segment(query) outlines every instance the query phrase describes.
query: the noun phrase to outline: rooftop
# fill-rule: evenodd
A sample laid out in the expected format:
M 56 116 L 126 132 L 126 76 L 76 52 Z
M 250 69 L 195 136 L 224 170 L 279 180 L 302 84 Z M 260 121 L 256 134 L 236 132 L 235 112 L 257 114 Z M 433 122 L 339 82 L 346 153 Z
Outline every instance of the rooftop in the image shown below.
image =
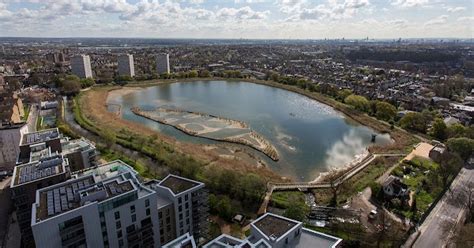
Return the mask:
M 22 139 L 20 144 L 21 146 L 25 145 L 29 145 L 37 143 L 44 142 L 55 139 L 59 139 L 60 135 L 58 128 L 51 128 L 53 129 L 48 129 L 35 132 L 27 133 L 22 136 Z
M 328 235 L 314 231 L 304 228 L 303 227 L 300 238 L 294 241 L 294 247 L 296 248 L 317 247 L 336 247 L 342 240 L 339 238 Z
M 93 144 L 89 141 L 83 138 L 79 139 L 72 140 L 66 139 L 62 139 L 61 141 L 61 145 L 63 154 L 66 154 L 78 151 L 83 151 L 95 148 Z
M 178 194 L 200 185 L 200 183 L 189 179 L 173 175 L 169 175 L 158 184 L 160 185 L 169 188 L 174 194 Z
M 38 190 L 37 193 L 35 206 L 36 210 L 36 222 L 42 221 L 62 213 L 70 211 L 93 202 L 103 202 L 115 199 L 115 197 L 126 194 L 131 194 L 132 200 L 154 192 L 142 186 L 139 180 L 135 176 L 138 174 L 130 167 L 121 161 L 115 161 L 90 169 L 84 170 L 72 175 L 73 179 L 67 181 L 62 183 Z
M 277 239 L 281 237 L 286 233 L 292 229 L 297 225 L 301 223 L 297 221 L 285 218 L 277 215 L 271 214 L 267 214 L 258 219 L 252 224 L 257 228 L 270 239 Z
M 14 179 L 11 186 L 13 187 L 28 183 L 45 178 L 67 172 L 67 168 L 66 167 L 68 163 L 66 158 L 65 160 L 62 155 L 55 154 L 44 157 L 42 157 L 37 161 L 21 165 L 15 167 L 13 175 Z

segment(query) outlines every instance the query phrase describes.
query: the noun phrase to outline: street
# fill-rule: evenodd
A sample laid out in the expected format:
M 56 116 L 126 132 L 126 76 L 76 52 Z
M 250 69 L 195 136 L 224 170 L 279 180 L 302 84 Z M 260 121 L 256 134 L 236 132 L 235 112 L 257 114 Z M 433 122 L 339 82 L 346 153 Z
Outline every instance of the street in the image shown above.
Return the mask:
M 451 186 L 451 192 L 447 191 L 443 197 L 438 203 L 427 218 L 423 223 L 419 230 L 421 233 L 412 247 L 427 248 L 444 247 L 448 244 L 449 238 L 451 235 L 460 218 L 464 213 L 466 206 L 467 193 L 470 188 L 473 187 L 474 173 L 474 169 L 463 168 L 460 172 Z
M 32 104 L 30 108 L 30 113 L 29 113 L 27 121 L 27 125 L 29 132 L 33 132 L 36 131 L 36 124 L 39 113 L 39 106 L 35 104 Z

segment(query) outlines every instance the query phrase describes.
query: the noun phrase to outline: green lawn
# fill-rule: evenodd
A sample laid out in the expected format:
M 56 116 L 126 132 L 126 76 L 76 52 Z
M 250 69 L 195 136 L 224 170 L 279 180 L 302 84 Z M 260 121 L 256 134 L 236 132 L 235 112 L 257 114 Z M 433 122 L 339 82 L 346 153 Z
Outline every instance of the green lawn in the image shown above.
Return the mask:
M 305 204 L 305 197 L 304 193 L 297 191 L 280 191 L 276 192 L 273 192 L 272 196 L 271 203 L 272 206 L 285 209 L 289 207 L 291 203 L 296 202 L 299 204 Z

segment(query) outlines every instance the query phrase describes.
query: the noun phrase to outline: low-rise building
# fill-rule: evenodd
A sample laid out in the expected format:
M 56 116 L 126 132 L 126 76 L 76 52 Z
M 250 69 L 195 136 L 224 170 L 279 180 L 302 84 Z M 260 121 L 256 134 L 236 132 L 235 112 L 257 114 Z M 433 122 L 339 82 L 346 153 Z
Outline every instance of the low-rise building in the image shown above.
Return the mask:
M 409 190 L 407 185 L 402 182 L 400 178 L 391 175 L 383 184 L 383 189 L 384 193 L 386 196 L 393 197 L 404 198 L 409 196 Z
M 238 247 L 247 248 L 277 248 L 290 247 L 294 248 L 321 247 L 338 247 L 342 240 L 339 238 L 311 230 L 303 227 L 303 223 L 299 221 L 294 220 L 270 213 L 267 213 L 251 223 L 250 226 L 251 235 L 245 239 L 240 239 L 224 234 L 211 241 L 202 247 L 207 248 L 233 248 Z

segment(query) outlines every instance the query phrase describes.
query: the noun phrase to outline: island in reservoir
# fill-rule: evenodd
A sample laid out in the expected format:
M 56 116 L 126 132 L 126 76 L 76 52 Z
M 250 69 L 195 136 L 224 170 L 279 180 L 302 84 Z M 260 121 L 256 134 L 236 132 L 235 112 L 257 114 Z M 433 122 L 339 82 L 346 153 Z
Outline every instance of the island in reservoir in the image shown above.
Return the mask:
M 278 161 L 279 157 L 278 153 L 274 146 L 261 135 L 254 131 L 245 123 L 241 121 L 229 119 L 208 114 L 177 109 L 159 108 L 152 110 L 144 110 L 138 107 L 134 107 L 130 110 L 135 114 L 160 123 L 172 126 L 183 132 L 191 135 L 219 141 L 223 141 L 245 145 L 253 148 L 263 153 L 274 161 Z

